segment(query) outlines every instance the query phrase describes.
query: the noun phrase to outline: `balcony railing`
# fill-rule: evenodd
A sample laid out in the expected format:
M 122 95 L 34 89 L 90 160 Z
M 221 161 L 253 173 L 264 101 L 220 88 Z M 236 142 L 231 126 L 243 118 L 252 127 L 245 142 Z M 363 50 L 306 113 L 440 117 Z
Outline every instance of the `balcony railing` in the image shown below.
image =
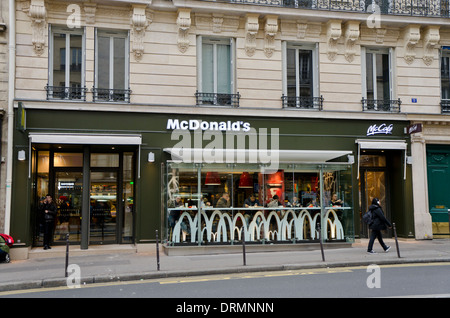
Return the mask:
M 243 4 L 264 5 L 283 7 L 288 7 L 302 9 L 337 11 L 364 12 L 394 15 L 427 16 L 440 17 L 449 17 L 449 0 L 217 0 L 217 2 L 226 2 Z
M 239 107 L 239 103 L 240 95 L 239 93 L 235 94 L 215 93 L 202 93 L 197 91 L 195 94 L 196 100 L 196 106 L 207 105 L 224 106 Z
M 50 86 L 46 85 L 45 88 L 47 95 L 47 100 L 75 100 L 86 101 L 86 91 L 87 91 L 86 87 L 72 87 L 54 86 Z
M 362 98 L 362 105 L 363 111 L 373 111 L 386 112 L 399 113 L 400 111 L 401 101 L 400 99 L 394 100 L 378 100 L 368 99 Z
M 441 100 L 441 104 L 440 102 L 441 108 L 441 113 L 450 114 L 450 100 Z
M 97 88 L 93 87 L 92 89 L 93 97 L 93 101 L 95 102 L 99 101 L 112 102 L 123 102 L 128 103 L 130 102 L 130 98 L 131 90 L 129 89 L 111 89 Z
M 283 93 L 282 98 L 281 96 L 283 108 L 287 108 L 308 109 L 313 109 L 322 110 L 323 104 L 323 98 L 322 96 L 318 97 L 307 97 L 289 96 L 285 96 Z

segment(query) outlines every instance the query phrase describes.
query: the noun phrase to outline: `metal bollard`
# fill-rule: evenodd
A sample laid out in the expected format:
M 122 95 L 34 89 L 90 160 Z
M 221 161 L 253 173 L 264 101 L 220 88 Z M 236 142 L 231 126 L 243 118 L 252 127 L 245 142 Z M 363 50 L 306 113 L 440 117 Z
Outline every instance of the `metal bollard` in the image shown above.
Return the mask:
M 325 261 L 324 252 L 322 240 L 321 228 L 321 224 L 318 222 L 317 222 L 316 227 L 316 229 L 319 233 L 319 239 L 321 251 L 322 259 L 325 263 Z
M 246 266 L 246 253 L 245 238 L 245 234 L 244 236 L 245 232 L 245 225 L 244 225 L 241 230 L 242 233 L 241 233 L 243 249 L 243 265 Z
M 395 223 L 391 224 L 393 225 L 394 235 L 395 239 L 396 247 L 398 258 L 400 258 L 400 254 L 398 242 L 397 235 L 396 227 Z
M 69 233 L 67 233 L 66 236 L 66 250 L 65 267 L 65 277 L 68 277 L 68 271 L 67 273 L 68 268 L 69 258 Z
M 156 230 L 156 246 L 157 262 L 157 269 L 159 272 L 160 268 L 160 264 L 159 251 L 159 245 L 158 230 Z

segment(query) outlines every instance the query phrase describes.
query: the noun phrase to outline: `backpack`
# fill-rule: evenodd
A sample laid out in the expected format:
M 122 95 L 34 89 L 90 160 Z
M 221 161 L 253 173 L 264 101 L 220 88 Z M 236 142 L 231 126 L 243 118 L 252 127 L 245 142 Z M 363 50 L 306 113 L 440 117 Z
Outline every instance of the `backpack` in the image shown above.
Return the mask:
M 7 246 L 12 247 L 12 246 L 14 243 L 14 239 L 10 236 L 6 234 L 0 234 L 0 236 L 4 239 Z
M 363 222 L 369 225 L 370 226 L 373 222 L 373 212 L 372 210 L 368 210 L 363 216 L 362 218 Z

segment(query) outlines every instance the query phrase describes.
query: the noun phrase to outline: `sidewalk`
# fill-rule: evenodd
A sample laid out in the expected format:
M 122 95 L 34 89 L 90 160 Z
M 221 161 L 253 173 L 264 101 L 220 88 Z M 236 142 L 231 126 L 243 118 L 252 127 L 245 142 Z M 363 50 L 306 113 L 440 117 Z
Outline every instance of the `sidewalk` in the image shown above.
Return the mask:
M 146 253 L 127 252 L 81 256 L 69 256 L 69 264 L 77 264 L 81 270 L 81 284 L 148 279 L 229 273 L 292 270 L 321 267 L 366 266 L 372 264 L 390 264 L 413 263 L 450 262 L 450 239 L 438 239 L 423 241 L 417 241 L 413 239 L 399 240 L 400 259 L 398 257 L 394 239 L 385 239 L 386 244 L 391 246 L 389 253 L 384 253 L 378 243 L 373 244 L 377 254 L 371 255 L 366 253 L 368 239 L 362 239 L 349 248 L 329 249 L 324 250 L 325 261 L 323 263 L 319 243 L 316 250 L 307 251 L 287 252 L 246 253 L 246 266 L 243 265 L 243 253 L 231 254 L 184 256 L 167 256 L 160 250 L 160 270 L 157 269 L 156 247 L 154 252 Z M 65 257 L 46 257 L 42 252 L 42 257 L 5 263 L 0 263 L 0 291 L 47 287 L 66 286 L 65 269 Z M 60 249 L 65 251 L 65 246 L 59 246 L 51 250 Z

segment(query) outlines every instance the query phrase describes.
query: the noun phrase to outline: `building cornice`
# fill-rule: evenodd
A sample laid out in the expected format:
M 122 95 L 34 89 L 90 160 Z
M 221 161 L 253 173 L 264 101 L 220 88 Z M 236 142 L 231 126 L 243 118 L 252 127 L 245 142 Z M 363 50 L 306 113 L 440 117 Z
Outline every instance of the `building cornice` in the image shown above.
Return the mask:
M 227 107 L 205 107 L 177 105 L 134 104 L 81 102 L 44 101 L 30 100 L 20 100 L 23 102 L 25 109 L 35 110 L 64 111 L 91 111 L 110 112 L 145 113 L 152 113 L 156 114 L 169 113 L 173 114 L 203 116 L 214 114 L 220 116 L 262 117 L 273 118 L 283 118 L 287 117 L 292 118 L 312 119 L 363 120 L 408 121 L 406 114 L 399 113 L 397 114 L 388 113 L 368 112 L 334 111 L 316 111 L 302 110 L 283 108 L 265 108 L 241 107 L 237 108 Z M 15 100 L 15 107 L 17 107 L 18 100 Z

